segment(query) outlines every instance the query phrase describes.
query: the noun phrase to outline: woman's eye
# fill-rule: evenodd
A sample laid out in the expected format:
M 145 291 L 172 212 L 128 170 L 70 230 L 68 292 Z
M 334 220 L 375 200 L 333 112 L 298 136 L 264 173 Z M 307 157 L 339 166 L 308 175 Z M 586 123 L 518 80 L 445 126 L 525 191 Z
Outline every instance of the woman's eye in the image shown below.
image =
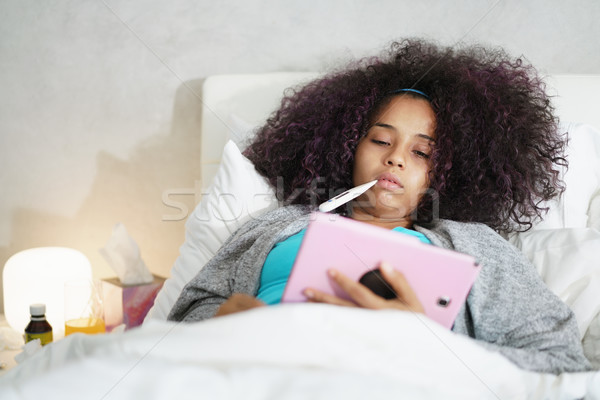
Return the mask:
M 425 153 L 417 150 L 413 152 L 417 155 L 417 156 L 422 158 L 429 159 L 430 157 L 430 155 L 426 153 Z
M 391 143 L 382 140 L 372 139 L 372 142 L 378 145 L 387 146 L 391 145 L 389 144 Z

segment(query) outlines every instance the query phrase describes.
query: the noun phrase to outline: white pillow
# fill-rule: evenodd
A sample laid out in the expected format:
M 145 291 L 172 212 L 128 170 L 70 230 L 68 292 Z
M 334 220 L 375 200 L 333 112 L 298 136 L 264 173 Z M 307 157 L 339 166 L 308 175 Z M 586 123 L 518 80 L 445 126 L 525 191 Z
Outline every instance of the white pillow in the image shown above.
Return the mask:
M 591 125 L 572 123 L 561 124 L 561 130 L 568 132 L 569 143 L 567 150 L 567 156 L 569 163 L 568 171 L 561 173 L 567 188 L 560 199 L 545 204 L 551 208 L 542 221 L 536 224 L 533 229 L 583 228 L 590 225 L 589 217 L 595 217 L 590 207 L 592 199 L 600 190 L 600 131 Z
M 600 231 L 592 228 L 571 228 L 573 229 L 540 230 L 523 233 L 511 239 L 512 243 L 523 252 L 534 265 L 549 288 L 559 296 L 577 315 L 582 338 L 591 321 L 600 311 L 600 280 L 600 267 L 598 263 L 598 249 L 600 249 Z
M 588 227 L 596 229 L 600 231 L 600 188 L 595 192 L 594 196 L 590 202 L 588 212 Z
M 252 163 L 243 156 L 234 142 L 229 141 L 225 146 L 221 163 L 213 182 L 210 187 L 186 222 L 186 239 L 180 250 L 180 254 L 171 271 L 170 278 L 166 280 L 146 318 L 166 320 L 167 316 L 183 288 L 217 252 L 225 240 L 242 225 L 253 217 L 257 217 L 266 211 L 276 208 L 278 204 L 273 190 L 268 181 L 256 172 Z

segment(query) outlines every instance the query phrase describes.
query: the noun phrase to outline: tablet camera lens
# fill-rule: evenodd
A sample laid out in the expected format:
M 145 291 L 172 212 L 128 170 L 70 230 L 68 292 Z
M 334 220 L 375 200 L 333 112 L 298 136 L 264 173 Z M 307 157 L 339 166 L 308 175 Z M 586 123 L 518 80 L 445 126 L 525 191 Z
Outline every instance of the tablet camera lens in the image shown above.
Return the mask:
M 446 296 L 441 296 L 443 297 L 439 297 L 437 301 L 437 304 L 442 307 L 447 307 L 450 303 L 450 298 Z

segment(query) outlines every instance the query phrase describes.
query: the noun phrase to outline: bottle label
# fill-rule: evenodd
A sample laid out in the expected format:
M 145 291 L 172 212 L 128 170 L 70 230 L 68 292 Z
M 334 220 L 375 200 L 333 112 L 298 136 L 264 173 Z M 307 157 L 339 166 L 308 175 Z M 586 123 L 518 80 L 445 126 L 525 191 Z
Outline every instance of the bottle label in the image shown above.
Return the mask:
M 28 342 L 35 339 L 40 339 L 41 343 L 42 347 L 43 346 L 53 341 L 53 336 L 52 331 L 47 331 L 49 332 L 39 333 L 25 333 L 25 342 Z

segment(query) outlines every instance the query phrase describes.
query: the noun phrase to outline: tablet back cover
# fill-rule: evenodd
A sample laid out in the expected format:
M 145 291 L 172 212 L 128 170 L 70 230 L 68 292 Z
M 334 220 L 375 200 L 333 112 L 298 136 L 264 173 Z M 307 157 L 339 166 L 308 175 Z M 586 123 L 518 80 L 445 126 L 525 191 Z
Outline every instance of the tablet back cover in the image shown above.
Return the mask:
M 326 270 L 334 268 L 357 281 L 367 272 L 378 267 L 381 261 L 386 261 L 404 274 L 423 306 L 426 315 L 446 327 L 451 327 L 481 268 L 471 256 L 423 243 L 415 237 L 335 215 L 315 212 L 308 227 L 284 292 L 282 302 L 302 302 L 307 300 L 302 291 L 309 287 L 347 299 L 350 298 L 328 277 Z

